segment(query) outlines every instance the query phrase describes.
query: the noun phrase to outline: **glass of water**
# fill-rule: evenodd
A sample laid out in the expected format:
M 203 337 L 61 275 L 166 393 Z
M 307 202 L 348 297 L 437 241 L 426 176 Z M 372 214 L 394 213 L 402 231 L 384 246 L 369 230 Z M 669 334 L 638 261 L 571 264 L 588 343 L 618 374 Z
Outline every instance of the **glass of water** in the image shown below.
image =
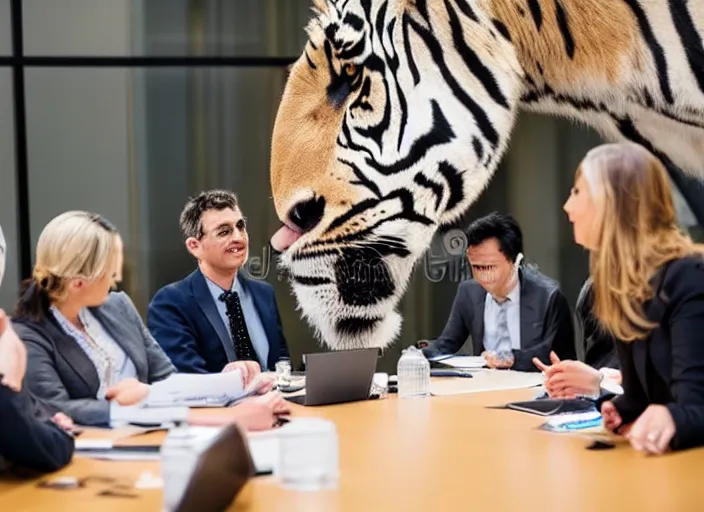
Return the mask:
M 279 452 L 275 472 L 282 487 L 302 491 L 312 491 L 337 488 L 339 480 L 339 468 L 338 437 L 335 424 L 331 421 L 326 419 L 313 417 L 294 419 L 278 431 L 279 443 Z
M 275 364 L 276 378 L 277 382 L 277 386 L 282 387 L 286 387 L 290 386 L 291 382 L 291 377 L 292 367 L 290 359 L 285 358 L 278 360 Z

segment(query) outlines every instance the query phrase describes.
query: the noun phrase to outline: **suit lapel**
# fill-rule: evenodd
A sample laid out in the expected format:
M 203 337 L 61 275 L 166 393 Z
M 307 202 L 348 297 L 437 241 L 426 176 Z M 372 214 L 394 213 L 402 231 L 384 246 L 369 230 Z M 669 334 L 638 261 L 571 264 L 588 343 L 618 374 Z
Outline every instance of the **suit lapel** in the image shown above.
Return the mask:
M 527 349 L 536 344 L 542 341 L 542 319 L 536 310 L 535 305 L 540 301 L 535 300 L 536 287 L 529 274 L 522 269 L 519 269 L 519 274 L 521 290 L 520 293 L 520 345 L 521 349 Z
M 484 350 L 484 322 L 485 304 L 487 292 L 477 283 L 476 292 L 472 297 L 475 314 L 472 320 L 473 328 L 472 337 L 472 341 L 474 349 L 474 355 L 479 356 Z
M 191 281 L 192 291 L 192 296 L 206 317 L 217 334 L 229 361 L 234 361 L 236 357 L 234 346 L 227 329 L 220 316 L 204 277 L 200 270 L 196 270 Z
M 639 340 L 632 343 L 632 351 L 636 372 L 641 383 L 642 388 L 647 396 L 648 394 L 648 390 L 646 372 L 648 345 L 648 340 Z
M 74 372 L 79 380 L 83 382 L 88 390 L 88 395 L 93 396 L 96 394 L 100 386 L 100 380 L 96 368 L 91 360 L 77 342 L 71 336 L 66 334 L 53 320 L 48 319 L 44 322 L 47 330 L 51 331 L 47 338 L 56 340 L 57 355 L 65 360 L 67 364 Z
M 123 329 L 124 318 L 116 318 L 111 312 L 107 311 L 103 308 L 89 308 L 92 314 L 111 338 L 119 345 L 135 366 L 137 374 L 141 381 L 146 382 L 149 375 L 148 362 L 146 358 L 146 350 L 139 350 L 137 343 L 142 341 L 130 339 L 130 334 Z
M 648 393 L 647 378 L 647 361 L 649 356 L 652 362 L 658 362 L 651 367 L 660 375 L 664 382 L 670 383 L 670 376 L 662 373 L 661 368 L 670 368 L 671 362 L 670 344 L 663 343 L 664 338 L 661 326 L 652 330 L 647 338 L 633 342 L 633 358 L 640 381 L 647 397 Z M 654 284 L 656 291 L 656 296 L 644 304 L 643 309 L 648 320 L 663 326 L 667 302 L 667 298 L 663 299 L 663 294 L 660 288 L 661 279 L 664 274 L 658 274 L 655 279 Z

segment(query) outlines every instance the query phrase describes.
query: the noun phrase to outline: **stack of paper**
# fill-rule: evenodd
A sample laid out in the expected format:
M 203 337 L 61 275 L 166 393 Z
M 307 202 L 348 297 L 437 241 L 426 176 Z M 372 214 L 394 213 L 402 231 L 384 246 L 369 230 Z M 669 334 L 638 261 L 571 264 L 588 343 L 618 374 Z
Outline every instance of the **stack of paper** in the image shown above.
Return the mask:
M 438 396 L 492 391 L 522 389 L 543 385 L 544 378 L 541 373 L 491 369 L 475 372 L 472 378 L 444 378 L 431 381 L 431 394 Z
M 75 443 L 76 455 L 80 457 L 105 460 L 158 461 L 160 458 L 161 442 L 150 443 L 138 442 L 131 443 L 125 440 L 134 432 L 141 433 L 135 430 L 117 429 L 107 430 L 104 436 L 93 435 L 85 439 L 77 439 Z M 278 430 L 252 432 L 247 434 L 250 452 L 257 474 L 267 474 L 273 472 L 278 454 Z M 190 426 L 187 431 L 190 443 L 195 453 L 202 453 L 211 444 L 224 427 L 210 427 Z
M 434 362 L 438 362 L 442 364 L 456 368 L 473 369 L 479 369 L 486 366 L 486 359 L 482 356 L 454 356 L 442 355 L 429 358 L 429 361 Z
M 225 373 L 207 374 L 187 374 L 177 373 L 170 376 L 166 379 L 152 384 L 150 393 L 144 404 L 147 407 L 162 407 L 177 406 L 200 407 L 224 407 L 246 395 L 243 386 L 242 375 L 239 369 Z

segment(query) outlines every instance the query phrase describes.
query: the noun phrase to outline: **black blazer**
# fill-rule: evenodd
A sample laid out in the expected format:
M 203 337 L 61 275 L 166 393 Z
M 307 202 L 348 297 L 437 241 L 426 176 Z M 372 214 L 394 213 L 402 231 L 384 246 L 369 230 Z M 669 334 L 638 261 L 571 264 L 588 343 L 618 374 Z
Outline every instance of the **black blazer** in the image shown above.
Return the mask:
M 605 368 L 619 369 L 619 362 L 614 340 L 610 333 L 599 325 L 598 321 L 593 314 L 593 300 L 592 281 L 589 277 L 585 282 L 578 297 L 575 308 L 575 333 L 578 356 L 584 363 L 596 369 Z
M 612 400 L 625 424 L 635 421 L 650 403 L 666 405 L 672 416 L 676 427 L 676 433 L 670 445 L 673 450 L 704 445 L 704 258 L 698 256 L 675 260 L 659 271 L 654 282 L 661 281 L 653 299 L 644 304 L 644 311 L 648 319 L 659 324 L 645 339 L 629 343 L 615 342 L 620 360 L 624 393 Z
M 51 421 L 51 417 L 55 412 L 34 398 L 29 391 L 25 381 L 20 392 L 16 392 L 0 384 L 0 465 L 43 472 L 55 471 L 65 466 L 71 461 L 74 451 L 74 442 L 72 437 Z
M 107 400 L 97 397 L 100 381 L 94 364 L 75 340 L 64 332 L 48 309 L 40 322 L 30 317 L 14 317 L 12 321 L 16 333 L 26 344 L 28 353 L 27 384 L 34 395 L 68 415 L 78 424 L 90 426 L 107 426 L 110 422 L 110 404 Z M 164 379 L 175 372 L 175 368 L 147 330 L 131 300 L 124 292 L 111 292 L 105 303 L 99 307 L 89 309 L 103 327 L 120 346 L 135 365 L 138 380 L 149 384 Z
M 229 329 L 221 319 L 205 278 L 201 270 L 197 269 L 184 279 L 161 288 L 154 296 L 148 308 L 147 323 L 155 339 L 181 373 L 219 373 L 228 363 L 237 360 Z M 269 345 L 267 367 L 261 370 L 274 370 L 276 360 L 290 356 L 283 330 L 273 287 L 268 283 L 239 276 L 242 284 L 250 293 L 262 323 Z
M 569 304 L 556 283 L 536 270 L 526 267 L 520 267 L 519 272 L 520 286 L 520 316 L 521 350 L 512 350 L 515 358 L 513 369 L 521 371 L 538 371 L 531 358 L 536 357 L 549 365 L 549 353 L 553 349 L 561 359 L 575 359 L 574 329 Z M 427 347 L 422 350 L 427 357 L 443 354 L 457 353 L 471 333 L 474 355 L 480 355 L 484 349 L 484 315 L 486 292 L 476 280 L 470 279 L 460 284 L 447 322 L 442 334 Z

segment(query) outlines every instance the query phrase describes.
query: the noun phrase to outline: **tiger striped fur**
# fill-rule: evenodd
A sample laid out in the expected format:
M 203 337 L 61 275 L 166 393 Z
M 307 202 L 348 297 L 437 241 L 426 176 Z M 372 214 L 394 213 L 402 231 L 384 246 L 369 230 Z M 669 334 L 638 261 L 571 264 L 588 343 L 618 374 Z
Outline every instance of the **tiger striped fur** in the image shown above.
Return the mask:
M 270 175 L 276 212 L 285 226 L 271 238 L 274 248 L 282 251 L 281 265 L 288 270 L 299 307 L 322 341 L 333 349 L 388 346 L 398 334 L 402 319 L 396 310 L 412 271 L 438 227 L 457 219 L 486 187 L 507 146 L 519 110 L 524 109 L 568 117 L 595 127 L 609 140 L 630 139 L 643 145 L 669 165 L 696 176 L 704 173 L 704 1 L 673 0 L 314 0 L 315 14 L 307 29 L 309 38 L 300 57 L 291 68 L 273 130 Z

